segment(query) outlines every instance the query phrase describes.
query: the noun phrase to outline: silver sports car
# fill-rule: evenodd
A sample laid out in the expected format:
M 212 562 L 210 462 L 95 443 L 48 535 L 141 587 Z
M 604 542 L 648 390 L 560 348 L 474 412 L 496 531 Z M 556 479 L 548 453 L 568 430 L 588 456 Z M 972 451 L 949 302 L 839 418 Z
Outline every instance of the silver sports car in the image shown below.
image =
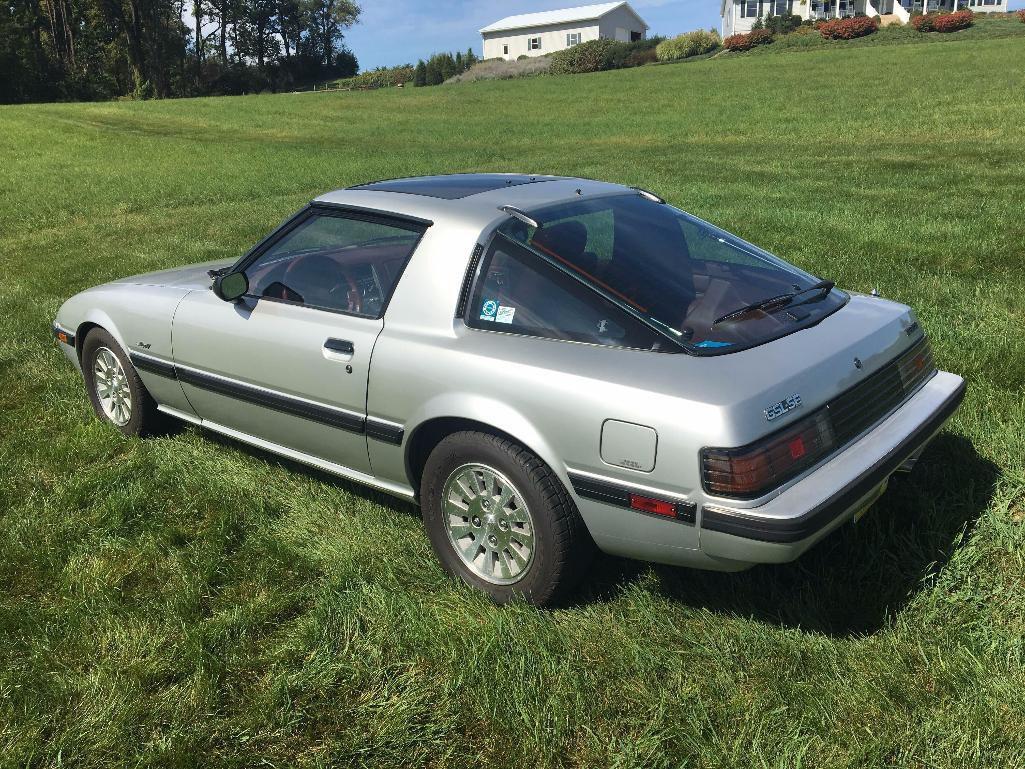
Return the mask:
M 958 406 L 966 389 L 961 377 L 935 369 L 928 341 L 911 308 L 874 296 L 848 293 L 640 189 L 575 178 L 505 174 L 468 174 L 379 181 L 327 193 L 294 215 L 241 258 L 124 278 L 77 294 L 61 306 L 54 328 L 60 347 L 82 373 L 96 413 L 130 436 L 155 432 L 171 416 L 419 503 L 428 535 L 443 567 L 502 602 L 518 595 L 536 604 L 551 603 L 572 587 L 595 548 L 621 556 L 721 571 L 791 561 L 836 528 L 860 516 L 885 489 L 891 473 L 908 469 Z

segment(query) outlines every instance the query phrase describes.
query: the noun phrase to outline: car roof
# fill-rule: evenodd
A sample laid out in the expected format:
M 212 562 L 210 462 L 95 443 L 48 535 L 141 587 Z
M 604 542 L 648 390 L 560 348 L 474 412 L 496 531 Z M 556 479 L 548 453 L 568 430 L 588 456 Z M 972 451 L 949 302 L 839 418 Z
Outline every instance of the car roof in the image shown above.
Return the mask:
M 353 186 L 348 189 L 365 190 L 376 190 L 409 194 L 414 194 L 446 199 L 458 199 L 485 192 L 524 184 L 541 183 L 554 180 L 558 177 L 508 173 L 467 173 L 401 178 L 377 181 Z
M 526 210 L 569 199 L 628 192 L 632 189 L 622 185 L 579 178 L 534 174 L 459 174 L 405 178 L 366 183 L 326 193 L 316 198 L 313 202 L 350 206 L 453 225 L 464 224 L 482 228 L 494 220 L 508 215 L 498 209 L 502 206 L 511 206 Z

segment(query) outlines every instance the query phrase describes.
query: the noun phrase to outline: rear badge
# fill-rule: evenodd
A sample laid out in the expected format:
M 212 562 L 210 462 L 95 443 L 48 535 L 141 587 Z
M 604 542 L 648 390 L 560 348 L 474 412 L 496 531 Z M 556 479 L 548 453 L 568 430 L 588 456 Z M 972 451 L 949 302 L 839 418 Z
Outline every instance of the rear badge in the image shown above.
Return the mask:
M 767 408 L 763 412 L 767 421 L 772 421 L 778 417 L 801 406 L 802 402 L 800 394 L 794 394 Z

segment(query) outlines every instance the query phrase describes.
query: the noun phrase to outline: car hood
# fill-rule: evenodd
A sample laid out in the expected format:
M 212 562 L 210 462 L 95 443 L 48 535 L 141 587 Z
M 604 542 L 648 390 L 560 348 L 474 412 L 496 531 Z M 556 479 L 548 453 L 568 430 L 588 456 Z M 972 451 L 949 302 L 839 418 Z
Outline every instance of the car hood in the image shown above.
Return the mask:
M 116 284 L 123 284 L 173 287 L 187 289 L 208 289 L 212 281 L 208 274 L 209 270 L 222 268 L 233 264 L 234 260 L 225 259 L 146 273 L 127 277 L 112 282 Z

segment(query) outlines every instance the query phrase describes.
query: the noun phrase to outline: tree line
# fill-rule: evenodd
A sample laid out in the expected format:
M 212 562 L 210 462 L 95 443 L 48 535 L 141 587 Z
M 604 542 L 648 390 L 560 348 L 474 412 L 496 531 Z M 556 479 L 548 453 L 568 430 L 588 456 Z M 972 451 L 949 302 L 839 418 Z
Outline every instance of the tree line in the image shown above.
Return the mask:
M 344 32 L 359 20 L 360 9 L 354 0 L 4 0 L 0 5 L 0 103 L 63 100 L 92 100 L 122 97 L 157 98 L 279 90 L 324 77 L 352 77 L 358 70 L 358 61 L 344 45 Z M 182 20 L 187 8 L 195 22 L 189 26 Z
M 420 87 L 440 84 L 452 77 L 468 70 L 477 62 L 478 58 L 471 48 L 467 50 L 465 54 L 458 52 L 454 54 L 448 53 L 436 53 L 426 61 L 420 59 L 414 69 L 413 80 L 414 86 Z

